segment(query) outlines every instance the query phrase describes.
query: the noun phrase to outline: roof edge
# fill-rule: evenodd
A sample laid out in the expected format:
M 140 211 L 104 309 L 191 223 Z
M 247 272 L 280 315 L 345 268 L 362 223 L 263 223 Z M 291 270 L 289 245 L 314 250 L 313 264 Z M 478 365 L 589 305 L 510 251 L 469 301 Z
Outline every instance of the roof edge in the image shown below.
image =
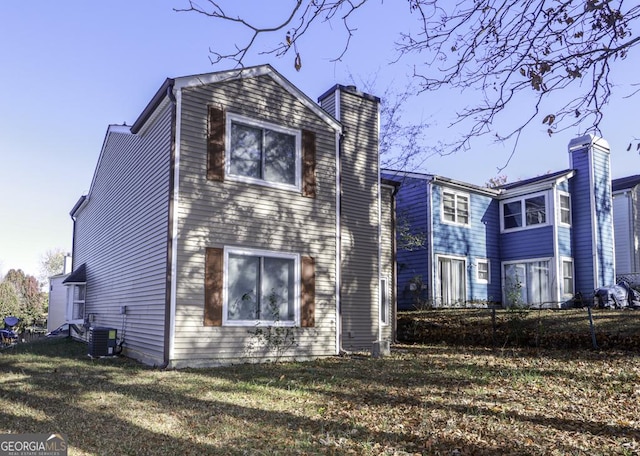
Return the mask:
M 131 127 L 131 133 L 135 134 L 139 132 L 142 127 L 168 94 L 171 89 L 173 88 L 175 80 L 171 78 L 167 78 L 150 101 L 136 120 Z

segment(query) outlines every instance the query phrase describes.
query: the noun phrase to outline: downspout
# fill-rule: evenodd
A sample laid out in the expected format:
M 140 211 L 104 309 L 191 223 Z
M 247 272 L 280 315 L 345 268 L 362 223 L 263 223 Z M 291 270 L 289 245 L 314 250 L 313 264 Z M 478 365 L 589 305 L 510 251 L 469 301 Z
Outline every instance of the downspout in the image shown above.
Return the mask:
M 397 241 L 396 237 L 397 233 L 396 204 L 396 196 L 399 191 L 399 186 L 394 186 L 391 197 L 391 246 L 392 250 L 391 252 L 392 258 L 391 269 L 392 275 L 390 295 L 392 303 L 392 313 L 391 317 L 392 325 L 392 339 L 394 343 L 397 343 L 397 282 Z
M 76 219 L 77 218 L 72 215 L 70 215 L 71 218 L 73 223 L 72 232 L 72 245 L 71 266 L 72 273 L 75 269 L 75 256 L 76 248 L 75 250 L 76 240 Z
M 343 148 L 343 142 L 344 136 L 341 132 L 336 132 L 336 274 L 335 272 L 336 281 L 336 354 L 342 353 L 342 314 L 341 301 L 342 279 L 341 268 L 342 252 L 341 243 L 342 239 L 341 232 L 341 200 L 342 186 L 341 163 Z M 340 120 L 340 90 L 338 89 L 334 93 L 335 101 L 335 118 Z
M 377 341 L 382 342 L 383 335 L 381 310 L 382 294 L 383 290 L 381 290 L 382 272 L 382 191 L 380 165 L 380 154 L 378 149 L 377 154 L 377 173 L 378 193 L 377 197 L 378 203 L 378 277 L 376 290 L 378 290 L 377 308 L 378 324 L 378 332 Z M 380 104 L 378 103 L 376 126 L 378 132 L 377 145 L 380 141 L 379 135 L 380 115 Z
M 432 208 L 433 201 L 432 200 L 432 194 L 433 184 L 431 179 L 427 183 L 427 229 L 428 230 L 427 237 L 427 271 L 429 275 L 429 282 L 427 286 L 427 295 L 431 301 L 431 302 L 435 307 L 436 292 L 435 285 L 436 277 L 436 273 L 434 265 L 433 240 L 433 231 Z
M 175 252 L 176 243 L 175 238 L 176 226 L 174 214 L 175 205 L 178 192 L 177 186 L 178 180 L 178 165 L 177 154 L 178 150 L 176 138 L 177 124 L 177 100 L 173 93 L 174 84 L 172 82 L 167 88 L 166 95 L 172 103 L 171 118 L 171 144 L 169 173 L 168 218 L 167 249 L 166 296 L 164 328 L 163 364 L 159 367 L 165 369 L 169 364 L 172 356 L 174 323 L 173 318 L 175 307 L 175 261 L 176 257 Z
M 636 186 L 630 191 L 629 202 L 630 207 L 628 211 L 630 215 L 630 243 L 632 255 L 632 272 L 637 272 L 639 267 L 638 260 L 638 242 L 636 232 L 636 227 L 638 224 L 638 219 L 636 206 L 637 202 L 637 196 L 638 186 Z
M 595 193 L 595 186 L 594 157 L 595 149 L 592 141 L 588 146 L 589 182 L 590 192 L 589 196 L 590 206 L 591 232 L 592 250 L 592 255 L 593 277 L 592 275 L 593 284 L 592 288 L 595 289 L 608 284 L 599 284 L 599 266 L 598 262 L 599 258 L 598 251 L 598 243 L 597 234 L 598 224 L 596 208 Z
M 551 201 L 549 206 L 553 209 L 553 253 L 555 261 L 555 271 L 556 283 L 554 288 L 558 308 L 562 308 L 562 304 L 561 300 L 563 296 L 560 284 L 560 280 L 562 276 L 562 263 L 559 250 L 558 239 L 558 208 L 556 207 L 558 199 L 557 188 L 557 184 L 553 182 L 551 190 Z

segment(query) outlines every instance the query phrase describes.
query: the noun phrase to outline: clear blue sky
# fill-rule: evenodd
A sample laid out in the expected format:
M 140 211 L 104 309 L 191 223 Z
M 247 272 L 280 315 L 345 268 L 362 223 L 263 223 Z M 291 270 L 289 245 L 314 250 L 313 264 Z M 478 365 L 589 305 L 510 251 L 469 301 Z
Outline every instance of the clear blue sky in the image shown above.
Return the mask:
M 53 248 L 72 249 L 72 223 L 68 213 L 80 196 L 88 191 L 108 124 L 133 123 L 165 78 L 228 69 L 228 65 L 211 66 L 208 49 L 227 45 L 240 36 L 238 30 L 202 16 L 174 12 L 171 8 L 185 6 L 181 0 L 111 0 L 105 3 L 82 0 L 3 0 L 0 4 L 0 86 L 2 90 L 0 112 L 0 275 L 15 267 L 37 276 L 41 254 Z M 388 65 L 393 56 L 393 41 L 399 31 L 412 27 L 405 2 L 373 2 L 353 24 L 358 28 L 350 48 L 340 63 L 330 61 L 339 54 L 344 37 L 339 23 L 329 24 L 302 43 L 303 69 L 297 73 L 293 68 L 293 57 L 276 58 L 269 55 L 250 55 L 247 64 L 269 63 L 314 100 L 334 83 L 374 83 L 382 93 L 390 84 L 403 85 L 414 61 Z M 581 132 L 574 130 L 549 139 L 540 123 L 526 134 L 508 168 L 502 171 L 511 181 L 569 167 L 566 143 Z M 430 157 L 419 171 L 433 173 L 481 185 L 496 174 L 496 168 L 504 165 L 512 149 L 479 139 L 468 152 L 442 157 Z M 603 136 L 611 143 L 613 177 L 640 174 L 640 157 L 635 150 L 627 153 L 626 146 L 638 133 L 635 100 L 618 99 L 608 107 Z M 456 110 L 473 100 L 473 94 L 425 93 L 408 107 L 407 118 L 432 123 L 430 134 L 434 142 L 449 141 L 455 130 L 446 128 Z M 265 22 L 285 2 L 239 1 Z M 631 61 L 624 63 L 626 74 L 638 73 Z M 627 88 L 620 95 L 631 93 Z

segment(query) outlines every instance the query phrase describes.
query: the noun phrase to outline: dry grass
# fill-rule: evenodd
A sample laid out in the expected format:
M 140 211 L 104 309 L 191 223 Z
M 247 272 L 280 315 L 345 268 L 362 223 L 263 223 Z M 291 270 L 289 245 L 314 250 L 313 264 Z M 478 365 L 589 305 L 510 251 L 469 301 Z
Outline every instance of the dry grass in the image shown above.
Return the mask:
M 456 345 L 470 345 L 490 347 L 527 347 L 573 349 L 593 349 L 593 338 L 587 308 L 566 310 L 529 310 L 521 309 L 511 310 L 497 309 L 440 309 L 401 313 L 398 320 L 398 338 L 409 343 L 420 343 Z M 625 309 L 621 310 L 594 309 L 591 314 L 596 341 L 598 348 L 611 348 L 636 351 L 640 351 L 640 310 Z
M 0 353 L 0 405 L 3 411 L 0 433 L 60 432 L 68 437 L 70 455 L 184 455 L 219 454 L 244 455 L 346 454 L 373 455 L 440 454 L 444 455 L 517 454 L 638 454 L 640 450 L 640 359 L 631 352 L 555 351 L 424 346 L 397 346 L 390 357 L 376 360 L 363 356 L 334 358 L 306 363 L 247 365 L 213 369 L 171 371 L 153 370 L 121 358 L 90 360 L 86 355 L 86 346 L 64 339 L 27 344 Z

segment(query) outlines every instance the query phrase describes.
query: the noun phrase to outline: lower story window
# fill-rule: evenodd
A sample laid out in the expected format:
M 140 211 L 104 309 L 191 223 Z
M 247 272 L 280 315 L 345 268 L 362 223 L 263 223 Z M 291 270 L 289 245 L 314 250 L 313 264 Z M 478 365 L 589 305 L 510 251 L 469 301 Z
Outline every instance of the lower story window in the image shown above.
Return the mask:
M 459 305 L 466 301 L 466 262 L 463 258 L 438 257 L 438 281 L 439 285 L 437 291 L 437 299 L 442 306 Z
M 549 262 L 547 259 L 542 261 L 534 261 L 514 263 L 509 263 L 504 265 L 504 277 L 505 275 L 504 287 L 505 303 L 509 306 L 532 305 L 539 305 L 551 302 L 551 286 Z
M 563 287 L 562 292 L 564 296 L 570 296 L 574 294 L 574 289 L 573 266 L 573 261 L 570 259 L 563 259 L 562 262 Z
M 285 254 L 272 252 L 226 249 L 226 295 L 224 316 L 227 324 L 272 324 L 295 325 L 298 320 L 299 294 L 298 288 L 299 278 L 299 256 L 294 254 Z

